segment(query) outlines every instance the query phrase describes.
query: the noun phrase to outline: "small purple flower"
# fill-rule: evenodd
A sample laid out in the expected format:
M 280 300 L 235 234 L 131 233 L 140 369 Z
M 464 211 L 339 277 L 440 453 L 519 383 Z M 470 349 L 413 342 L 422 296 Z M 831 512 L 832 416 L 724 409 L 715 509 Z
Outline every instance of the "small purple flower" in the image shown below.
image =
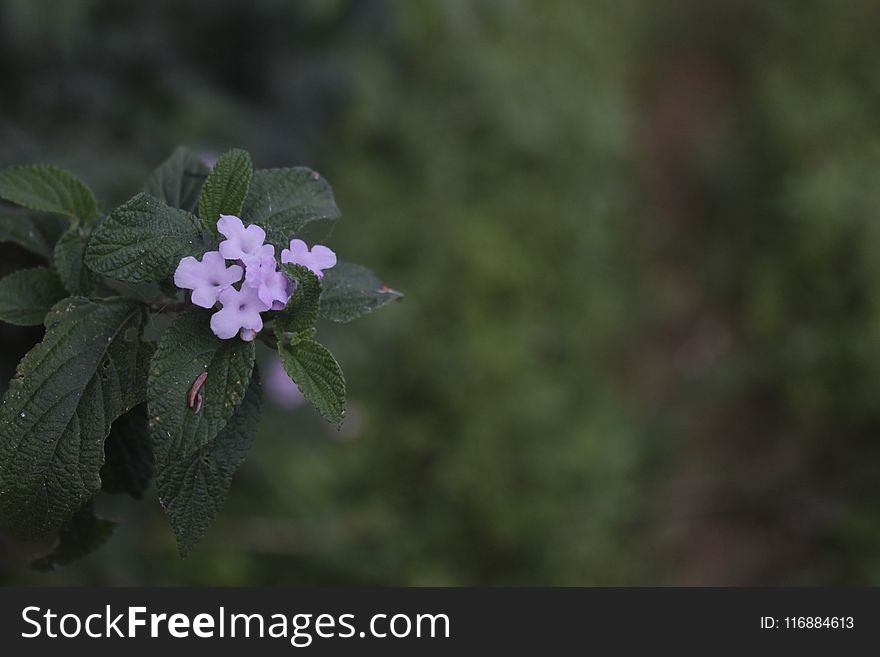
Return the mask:
M 275 256 L 275 246 L 265 243 L 266 234 L 263 228 L 253 224 L 246 227 L 240 218 L 232 215 L 220 215 L 217 225 L 218 231 L 227 238 L 219 244 L 218 251 L 206 252 L 200 261 L 190 256 L 181 259 L 174 276 L 174 282 L 180 288 L 192 290 L 191 300 L 194 304 L 206 308 L 211 308 L 219 301 L 223 308 L 213 314 L 210 321 L 211 330 L 221 339 L 232 339 L 237 333 L 243 341 L 252 341 L 263 327 L 261 313 L 271 310 L 282 310 L 289 302 L 293 285 L 279 268 Z M 303 265 L 322 278 L 323 271 L 336 265 L 337 260 L 334 252 L 325 246 L 316 244 L 311 250 L 303 240 L 293 239 L 281 255 L 282 263 Z M 237 261 L 235 265 L 226 266 L 227 260 Z
M 260 300 L 257 289 L 243 284 L 240 290 L 230 287 L 221 293 L 219 299 L 222 305 L 222 309 L 213 314 L 210 321 L 211 330 L 221 339 L 230 339 L 240 333 L 242 339 L 250 342 L 263 327 L 262 319 L 260 313 L 269 310 L 269 305 Z
M 247 260 L 253 256 L 259 256 L 265 253 L 270 253 L 274 258 L 274 248 L 270 245 L 264 245 L 266 235 L 264 229 L 254 224 L 245 227 L 241 219 L 231 215 L 221 215 L 217 223 L 218 231 L 227 238 L 219 244 L 219 252 L 228 260 L 243 260 L 247 265 Z
M 283 272 L 279 271 L 273 254 L 265 254 L 258 258 L 253 257 L 248 260 L 244 284 L 257 289 L 259 298 L 273 310 L 280 310 L 285 307 L 290 297 L 290 284 Z
M 337 262 L 336 254 L 326 246 L 320 245 L 314 245 L 310 251 L 306 243 L 298 238 L 290 241 L 290 248 L 282 250 L 281 257 L 281 262 L 285 264 L 298 264 L 308 268 L 320 278 L 323 277 L 323 270 L 332 268 Z
M 187 256 L 181 260 L 174 274 L 174 283 L 179 288 L 192 290 L 191 300 L 193 304 L 205 308 L 213 307 L 222 293 L 242 278 L 243 268 L 237 265 L 227 267 L 223 257 L 218 251 L 209 251 L 204 254 L 201 261 L 192 256 Z

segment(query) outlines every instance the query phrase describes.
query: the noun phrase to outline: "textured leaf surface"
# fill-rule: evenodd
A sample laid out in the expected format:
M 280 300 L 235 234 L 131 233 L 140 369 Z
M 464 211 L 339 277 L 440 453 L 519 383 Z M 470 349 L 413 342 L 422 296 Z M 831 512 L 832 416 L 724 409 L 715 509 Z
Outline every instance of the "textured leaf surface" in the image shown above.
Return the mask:
M 200 512 L 186 508 L 186 497 L 179 496 L 194 483 L 180 480 L 186 475 L 179 462 L 183 455 L 193 454 L 211 445 L 227 424 L 243 400 L 254 370 L 254 345 L 237 339 L 223 341 L 213 335 L 209 327 L 210 312 L 191 310 L 177 317 L 165 332 L 151 363 L 148 387 L 148 405 L 149 423 L 155 462 L 156 482 L 160 503 L 166 511 L 177 533 L 182 551 L 186 551 L 190 534 L 179 530 L 181 519 Z M 190 408 L 189 399 L 195 399 L 190 390 L 203 372 L 208 374 L 199 392 L 201 402 Z
M 316 341 L 307 339 L 285 344 L 279 335 L 278 348 L 282 363 L 289 376 L 298 386 L 303 395 L 319 412 L 322 416 L 338 428 L 342 424 L 344 412 L 346 389 L 344 377 L 340 367 L 330 352 Z
M 337 322 L 347 322 L 373 311 L 392 301 L 402 300 L 403 294 L 384 285 L 374 273 L 365 267 L 352 263 L 338 262 L 336 266 L 326 271 L 322 282 L 324 287 L 320 303 L 320 317 Z
M 167 464 L 159 478 L 160 498 L 175 532 L 180 553 L 185 556 L 203 536 L 223 506 L 234 474 L 243 462 L 258 424 L 261 393 L 259 378 L 255 370 L 244 399 L 221 432 L 208 443 L 200 446 L 175 443 L 162 457 Z
M 203 187 L 199 203 L 199 214 L 204 225 L 211 231 L 216 233 L 216 224 L 221 214 L 240 216 L 243 204 L 248 192 L 253 174 L 253 168 L 250 156 L 247 152 L 239 149 L 233 149 L 221 155 L 207 179 Z
M 307 167 L 265 169 L 255 171 L 249 192 L 242 211 L 245 222 L 262 225 L 267 233 L 267 240 L 278 247 L 286 248 L 292 238 L 298 235 L 309 223 L 325 220 L 335 221 L 341 216 L 328 181 Z
M 116 523 L 112 521 L 96 517 L 93 510 L 93 505 L 91 501 L 86 504 L 67 522 L 61 528 L 56 545 L 50 553 L 31 562 L 32 567 L 38 570 L 51 570 L 81 558 L 103 545 L 110 537 L 115 529 Z
M 201 446 L 211 441 L 224 426 L 243 399 L 254 365 L 254 344 L 237 339 L 221 340 L 212 333 L 209 327 L 210 312 L 194 309 L 179 315 L 163 334 L 150 366 L 148 390 L 149 421 L 158 472 L 167 464 L 162 462 L 163 451 L 171 443 Z M 198 414 L 188 406 L 187 396 L 197 378 L 205 371 L 207 376 L 201 389 L 202 405 Z
M 139 343 L 145 315 L 139 306 L 120 299 L 93 301 L 82 298 L 69 298 L 56 305 L 46 317 L 47 330 L 43 340 L 23 358 L 0 407 L 0 515 L 15 532 L 26 537 L 42 536 L 59 528 L 100 488 L 99 472 L 104 459 L 104 443 L 113 421 L 144 398 L 144 352 Z
M 84 183 L 65 169 L 53 165 L 34 164 L 8 167 L 0 171 L 0 197 L 12 203 L 37 211 L 63 215 L 73 220 L 89 222 L 97 217 L 96 201 L 92 193 Z
M 85 261 L 91 270 L 119 281 L 133 283 L 162 280 L 172 276 L 181 258 L 186 255 L 201 255 L 205 250 L 201 230 L 196 217 L 185 211 L 170 207 L 146 193 L 140 193 L 110 214 L 94 231 L 87 247 Z
M 286 342 L 304 337 L 310 338 L 317 318 L 322 289 L 321 282 L 316 275 L 307 268 L 299 265 L 284 264 L 282 268 L 287 276 L 296 286 L 286 307 L 279 314 L 275 321 L 275 330 L 277 335 Z
M 42 325 L 45 316 L 56 303 L 67 296 L 67 292 L 56 274 L 47 268 L 39 267 L 17 271 L 0 280 L 0 320 L 21 326 Z
M 187 148 L 179 147 L 158 167 L 151 174 L 144 187 L 144 191 L 169 206 L 191 212 L 195 212 L 198 207 L 200 191 L 211 169 L 197 156 Z
M 48 216 L 34 218 L 26 210 L 7 208 L 0 215 L 0 241 L 14 243 L 35 254 L 51 260 L 55 243 L 60 235 L 67 227 L 67 223 L 63 218 Z
M 70 227 L 58 240 L 54 250 L 54 267 L 65 288 L 73 295 L 86 295 L 95 287 L 95 276 L 85 265 L 84 258 L 86 247 L 86 240 L 78 227 Z
M 154 470 L 152 445 L 147 420 L 146 405 L 142 403 L 116 420 L 105 443 L 105 463 L 101 470 L 102 490 L 111 493 L 125 493 L 139 499 L 148 488 L 152 479 Z

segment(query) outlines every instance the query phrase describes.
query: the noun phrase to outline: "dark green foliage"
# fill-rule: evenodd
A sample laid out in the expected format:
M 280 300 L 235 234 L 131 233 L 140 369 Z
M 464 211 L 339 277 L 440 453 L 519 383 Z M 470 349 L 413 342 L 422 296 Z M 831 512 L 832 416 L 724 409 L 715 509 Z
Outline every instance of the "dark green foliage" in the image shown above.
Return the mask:
M 72 516 L 100 487 L 99 471 L 104 460 L 103 446 L 113 421 L 144 398 L 146 389 L 139 345 L 145 314 L 141 306 L 119 299 L 95 300 L 72 298 L 60 302 L 46 317 L 45 338 L 29 352 L 21 362 L 0 407 L 0 516 L 16 533 L 26 537 L 39 537 L 55 530 Z
M 59 217 L 48 216 L 40 217 L 35 217 L 26 211 L 19 209 L 1 208 L 0 213 L 0 241 L 14 243 L 35 254 L 51 261 L 55 243 L 61 234 L 67 227 L 67 221 Z
M 95 277 L 85 264 L 84 255 L 86 248 L 86 238 L 78 227 L 73 226 L 61 235 L 54 248 L 53 260 L 55 269 L 65 288 L 73 295 L 88 295 L 95 286 Z
M 345 380 L 342 371 L 332 354 L 322 344 L 310 339 L 297 339 L 284 344 L 279 337 L 278 351 L 284 368 L 293 381 L 297 384 L 304 397 L 316 408 L 322 416 L 338 428 L 342 425 L 344 413 L 346 390 Z
M 42 540 L 58 532 L 60 540 L 55 552 L 35 562 L 35 567 L 54 567 L 86 553 L 109 536 L 110 523 L 96 519 L 90 509 L 99 482 L 104 492 L 124 492 L 139 498 L 150 485 L 154 445 L 161 501 L 167 506 L 181 552 L 189 552 L 225 500 L 232 474 L 242 462 L 257 420 L 258 380 L 252 374 L 254 346 L 238 339 L 221 343 L 207 329 L 210 312 L 194 311 L 201 318 L 201 332 L 176 333 L 187 296 L 174 287 L 171 278 L 181 258 L 217 248 L 217 236 L 209 234 L 219 213 L 238 214 L 247 224 L 263 224 L 279 251 L 295 236 L 313 242 L 339 215 L 329 183 L 309 168 L 269 169 L 253 174 L 250 156 L 244 150 L 221 155 L 211 171 L 193 151 L 178 149 L 148 176 L 143 193 L 108 214 L 105 212 L 140 186 L 143 162 L 154 159 L 156 149 L 174 132 L 150 126 L 151 101 L 168 105 L 165 95 L 193 86 L 181 80 L 192 74 L 176 69 L 154 79 L 163 89 L 153 88 L 153 82 L 143 79 L 139 68 L 118 75 L 118 83 L 140 78 L 145 94 L 152 98 L 134 111 L 102 97 L 106 89 L 101 85 L 90 92 L 87 109 L 74 97 L 82 80 L 72 59 L 107 39 L 90 40 L 85 45 L 74 36 L 68 54 L 60 57 L 71 64 L 69 82 L 54 85 L 47 70 L 38 74 L 45 84 L 19 86 L 14 68 L 6 71 L 9 96 L 17 101 L 0 110 L 4 162 L 40 156 L 42 136 L 17 134 L 17 126 L 5 122 L 8 108 L 33 106 L 44 120 L 43 133 L 55 131 L 57 112 L 41 113 L 33 93 L 39 88 L 67 97 L 65 108 L 82 107 L 81 116 L 106 130 L 104 140 L 77 128 L 68 133 L 70 147 L 63 159 L 99 186 L 100 209 L 93 193 L 76 177 L 57 166 L 27 165 L 0 170 L 0 198 L 28 210 L 0 207 L 0 241 L 10 241 L 49 261 L 38 276 L 25 269 L 0 282 L 0 317 L 20 323 L 36 323 L 52 301 L 70 293 L 74 327 L 49 313 L 45 338 L 22 363 L 0 416 L 0 508 L 10 533 Z M 279 329 L 288 362 L 312 402 L 337 426 L 341 422 L 345 383 L 335 359 L 313 339 L 320 304 L 321 284 L 310 274 L 302 278 L 289 312 L 265 314 L 265 319 Z M 326 111 L 317 107 L 337 94 L 321 82 L 306 80 L 306 90 L 295 85 L 288 91 L 315 107 L 306 112 L 282 112 L 289 129 L 278 131 L 277 121 L 270 131 L 275 154 L 261 152 L 260 159 L 272 164 L 311 159 L 301 145 L 323 140 L 313 120 L 301 121 L 304 116 L 323 117 Z M 30 430 L 12 417 L 19 393 L 37 390 L 60 400 L 46 420 Z M 11 9 L 13 19 L 0 25 L 4 51 L 15 52 L 20 39 L 33 44 L 33 51 L 55 52 L 26 20 L 19 20 L 24 5 Z M 185 403 L 188 390 L 178 390 L 188 367 L 204 356 L 208 379 L 198 396 L 199 407 Z M 137 327 L 124 321 L 108 335 L 104 310 L 87 313 L 78 306 L 129 304 L 138 315 Z M 252 81 L 258 106 L 278 96 L 244 58 L 237 58 Z M 139 389 L 122 404 L 107 386 L 123 386 L 112 370 L 125 362 L 125 382 Z M 199 119 L 201 126 L 227 125 L 234 116 L 218 105 Z M 147 442 L 144 382 L 150 369 L 158 382 L 151 388 L 152 434 Z M 7 329 L 17 344 L 8 352 L 16 360 L 24 348 L 20 335 L 37 339 L 40 330 Z M 124 160 L 117 155 L 125 150 L 149 144 L 150 160 Z M 36 443 L 58 445 L 58 461 L 43 464 Z M 29 254 L 18 254 L 8 262 L 11 270 L 37 264 Z M 214 106 L 210 87 L 218 81 L 195 75 L 190 80 L 203 79 L 205 108 Z M 216 153 L 210 142 L 192 135 L 207 160 Z M 196 341 L 196 352 L 170 343 L 175 336 Z M 243 139 L 224 139 L 213 143 L 259 143 L 262 137 L 246 134 Z M 261 32 L 290 35 L 287 26 L 267 24 Z M 136 39 L 135 58 L 148 57 L 150 46 Z M 178 3 L 159 8 L 148 23 L 167 12 L 179 12 Z M 116 156 L 108 156 L 106 147 L 112 140 L 122 139 Z M 80 9 L 73 7 L 56 14 L 62 24 Z M 19 503 L 27 490 L 37 491 L 30 506 Z M 99 58 L 110 69 L 127 58 Z M 128 41 L 124 30 L 111 29 L 114 41 Z M 101 1 L 88 16 L 117 15 L 104 11 Z M 198 474 L 197 481 L 181 477 L 175 468 Z M 181 425 L 172 428 L 164 418 L 178 416 Z M 291 19 L 301 12 L 292 6 L 284 11 Z M 261 338 L 273 344 L 271 325 Z M 28 474 L 22 466 L 26 460 L 37 468 Z M 187 130 L 188 116 L 178 124 L 178 132 Z M 161 44 L 164 53 L 181 40 Z M 34 283 L 31 298 L 22 282 Z M 176 440 L 161 440 L 162 429 Z M 123 354 L 122 344 L 138 343 Z M 168 319 L 179 317 L 165 334 Z M 92 348 L 106 341 L 106 352 Z M 81 452 L 74 454 L 76 432 Z M 116 118 L 102 114 L 111 106 Z M 98 374 L 85 384 L 90 369 Z M 266 81 L 279 73 L 266 71 Z
M 383 284 L 375 274 L 365 267 L 353 263 L 338 262 L 336 266 L 326 272 L 324 276 L 320 307 L 320 317 L 337 322 L 347 322 L 373 311 L 392 301 L 402 300 L 403 294 Z
M 332 189 L 327 181 L 315 171 L 305 167 L 266 169 L 255 171 L 242 213 L 248 222 L 260 224 L 267 232 L 267 241 L 281 248 L 287 248 L 292 237 L 298 236 L 311 222 L 331 222 L 339 219 L 341 215 L 335 201 Z
M 38 219 L 14 210 L 9 221 L 0 222 L 0 237 L 52 258 L 52 268 L 21 269 L 0 280 L 0 319 L 18 325 L 46 325 L 45 338 L 24 357 L 0 407 L 0 519 L 16 536 L 38 540 L 59 533 L 56 549 L 32 565 L 45 570 L 82 556 L 105 541 L 114 525 L 93 515 L 91 502 L 98 490 L 141 498 L 155 476 L 159 500 L 173 527 L 182 556 L 199 542 L 225 501 L 233 474 L 243 462 L 259 417 L 260 384 L 255 374 L 255 343 L 217 338 L 210 327 L 211 312 L 191 306 L 182 312 L 172 277 L 182 258 L 218 248 L 213 228 L 219 214 L 243 214 L 249 224 L 257 216 L 286 241 L 297 234 L 286 232 L 318 220 L 339 218 L 328 183 L 305 168 L 270 170 L 257 177 L 257 192 L 248 195 L 253 171 L 249 154 L 237 149 L 224 154 L 205 178 L 206 167 L 190 152 L 179 148 L 151 174 L 145 189 L 98 222 L 93 196 L 79 181 L 57 167 L 29 166 L 0 170 L 0 197 L 34 210 L 65 215 L 71 222 L 55 241 L 48 219 L 45 233 L 38 230 Z M 284 266 L 296 289 L 286 309 L 266 317 L 272 322 L 285 367 L 318 411 L 338 428 L 344 412 L 345 381 L 331 352 L 313 340 L 323 290 L 317 276 L 303 266 Z M 177 315 L 156 341 L 144 342 L 145 327 L 167 311 Z M 204 225 L 192 212 L 197 203 Z M 247 216 L 246 198 L 256 214 Z
M 286 275 L 295 287 L 286 308 L 279 313 L 275 321 L 275 332 L 279 340 L 285 342 L 302 337 L 311 337 L 318 317 L 318 312 L 322 294 L 322 287 L 321 282 L 316 275 L 307 268 L 299 265 L 286 264 L 282 267 Z
M 244 460 L 252 441 L 259 417 L 261 394 L 259 378 L 255 371 L 243 400 L 221 431 L 207 442 L 199 443 L 192 441 L 171 441 L 162 448 L 161 455 L 164 464 L 159 474 L 160 500 L 176 533 L 180 554 L 186 556 L 203 536 L 224 504 L 234 474 Z
M 188 212 L 168 206 L 146 193 L 140 193 L 114 211 L 96 228 L 89 241 L 86 253 L 86 263 L 91 270 L 119 281 L 134 283 L 167 279 L 172 275 L 183 255 L 200 255 L 207 249 L 202 240 L 202 233 L 197 218 Z
M 313 272 L 301 265 L 283 265 L 284 270 L 289 279 L 297 284 L 286 308 L 278 314 L 274 326 L 278 351 L 285 370 L 306 398 L 324 418 L 339 428 L 343 420 L 346 390 L 344 377 L 338 363 L 328 350 L 312 338 L 322 295 L 321 282 Z
M 179 316 L 164 333 L 150 367 L 148 394 L 149 423 L 155 459 L 157 489 L 160 501 L 175 529 L 182 552 L 186 552 L 199 538 L 204 527 L 197 531 L 190 517 L 197 512 L 188 506 L 191 500 L 188 478 L 193 475 L 180 467 L 180 459 L 212 445 L 242 402 L 254 369 L 254 345 L 237 339 L 223 341 L 214 336 L 209 327 L 209 313 L 192 309 Z M 201 400 L 196 407 L 189 407 L 188 396 L 198 377 L 206 371 L 208 375 L 199 393 Z
M 35 164 L 13 166 L 0 170 L 0 198 L 32 210 L 63 215 L 75 223 L 87 223 L 95 220 L 98 216 L 96 202 L 92 193 L 80 180 L 62 168 L 52 165 Z
M 144 492 L 148 489 L 153 477 L 154 468 L 152 443 L 147 420 L 146 405 L 141 404 L 123 415 L 113 423 L 110 433 L 105 443 L 105 462 L 101 470 L 102 490 L 111 493 L 126 493 L 135 498 L 141 498 Z
M 41 325 L 48 311 L 59 301 L 68 295 L 56 274 L 47 268 L 39 267 L 34 269 L 19 270 L 0 280 L 0 321 L 23 326 Z
M 253 176 L 253 168 L 249 153 L 239 149 L 235 149 L 223 154 L 218 160 L 204 184 L 199 201 L 199 215 L 206 229 L 216 233 L 216 224 L 221 214 L 239 216 Z
M 149 418 L 160 478 L 164 463 L 162 451 L 170 442 L 201 446 L 211 441 L 224 426 L 244 397 L 254 364 L 254 344 L 237 340 L 220 340 L 209 329 L 209 312 L 193 308 L 178 316 L 163 334 L 151 363 L 149 375 Z M 203 402 L 199 413 L 188 407 L 187 396 L 197 378 L 206 371 L 207 377 L 201 390 Z
M 210 172 L 210 168 L 196 155 L 186 148 L 179 147 L 158 167 L 151 174 L 145 186 L 143 191 L 173 208 L 177 208 L 192 213 L 197 211 L 199 204 L 199 195 L 206 178 Z
M 32 567 L 37 570 L 51 570 L 81 558 L 103 545 L 111 536 L 116 526 L 115 522 L 95 516 L 92 501 L 86 504 L 68 521 L 60 529 L 56 545 L 51 552 L 32 561 Z

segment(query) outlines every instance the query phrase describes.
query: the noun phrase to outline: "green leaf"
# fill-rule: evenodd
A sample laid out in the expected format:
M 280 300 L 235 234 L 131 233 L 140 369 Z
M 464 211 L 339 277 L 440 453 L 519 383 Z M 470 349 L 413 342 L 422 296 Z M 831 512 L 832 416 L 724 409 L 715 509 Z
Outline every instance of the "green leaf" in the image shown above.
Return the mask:
M 258 224 L 266 230 L 268 241 L 281 248 L 287 248 L 291 239 L 296 236 L 310 223 L 324 220 L 337 221 L 341 215 L 336 204 L 330 184 L 316 172 L 306 167 L 266 169 L 255 171 L 249 192 L 241 214 L 248 222 Z
M 216 224 L 221 214 L 239 216 L 253 176 L 253 168 L 250 156 L 245 150 L 233 149 L 221 155 L 204 184 L 199 203 L 199 214 L 204 226 L 216 234 Z
M 237 339 L 221 340 L 212 333 L 209 326 L 210 312 L 195 308 L 178 316 L 164 332 L 150 364 L 148 390 L 149 421 L 158 471 L 168 464 L 162 462 L 162 452 L 171 443 L 199 446 L 209 443 L 225 425 L 243 398 L 253 369 L 255 354 L 254 344 Z M 198 414 L 188 406 L 188 393 L 198 378 L 206 371 L 207 375 L 201 393 L 203 401 Z
M 282 268 L 286 275 L 296 286 L 286 307 L 278 315 L 275 321 L 275 330 L 279 337 L 283 336 L 286 343 L 294 339 L 308 338 L 312 336 L 317 318 L 322 289 L 321 282 L 316 275 L 307 268 L 300 265 L 284 264 Z
M 199 445 L 180 443 L 169 444 L 163 459 L 167 464 L 157 479 L 160 490 L 160 500 L 174 529 L 181 555 L 187 555 L 203 536 L 224 504 L 234 474 L 243 462 L 258 424 L 261 395 L 259 375 L 254 371 L 244 399 L 221 432 L 207 444 Z
M 58 238 L 67 227 L 67 222 L 59 217 L 46 216 L 36 219 L 25 210 L 6 208 L 0 216 L 0 241 L 14 243 L 35 254 L 51 260 L 54 246 Z
M 81 558 L 100 547 L 109 539 L 115 529 L 116 523 L 112 521 L 96 517 L 93 510 L 93 502 L 89 501 L 67 522 L 63 525 L 59 533 L 57 543 L 50 553 L 31 562 L 31 566 L 37 570 L 48 571 Z
M 148 488 L 153 477 L 154 470 L 152 445 L 147 420 L 146 405 L 142 404 L 123 415 L 114 422 L 105 444 L 105 462 L 101 470 L 102 489 L 109 493 L 126 493 L 138 500 Z
M 145 398 L 143 350 L 139 345 L 145 314 L 140 306 L 118 298 L 95 301 L 83 298 L 69 298 L 56 305 L 46 317 L 46 332 L 43 340 L 23 358 L 0 406 L 0 515 L 16 533 L 25 537 L 39 537 L 58 529 L 101 487 L 99 472 L 104 459 L 104 443 L 113 421 Z
M 384 285 L 374 273 L 365 267 L 352 263 L 338 262 L 336 266 L 324 272 L 323 289 L 320 305 L 320 317 L 336 322 L 347 322 L 374 311 L 392 301 L 402 300 L 403 294 Z
M 96 201 L 90 189 L 79 179 L 65 169 L 52 165 L 32 164 L 7 167 L 0 171 L 0 197 L 12 203 L 37 211 L 63 215 L 74 221 L 90 222 L 98 217 Z
M 112 212 L 93 232 L 86 251 L 85 262 L 91 270 L 119 281 L 133 283 L 162 280 L 172 276 L 181 258 L 186 255 L 200 256 L 206 249 L 197 218 L 188 212 L 170 207 L 146 193 L 140 193 Z
M 340 367 L 330 352 L 316 341 L 307 339 L 290 343 L 284 342 L 279 334 L 278 339 L 278 350 L 284 368 L 289 376 L 298 386 L 303 395 L 319 412 L 327 420 L 339 428 L 343 420 L 346 390 L 345 380 Z
M 158 167 L 152 172 L 145 185 L 143 191 L 160 200 L 169 206 L 190 212 L 194 212 L 198 209 L 199 194 L 211 169 L 196 155 L 186 148 L 179 147 Z
M 180 492 L 193 483 L 182 482 L 179 461 L 182 455 L 196 452 L 211 445 L 227 424 L 243 400 L 254 370 L 255 349 L 253 343 L 239 340 L 220 340 L 209 329 L 210 312 L 193 309 L 178 316 L 164 333 L 151 363 L 148 386 L 148 409 L 150 430 L 155 460 L 156 482 L 160 501 L 176 530 L 180 521 L 180 503 L 175 501 Z M 203 384 L 194 395 L 194 386 L 206 372 Z M 187 543 L 178 532 L 182 548 Z
M 19 270 L 0 280 L 0 320 L 22 326 L 42 325 L 45 316 L 56 303 L 67 296 L 67 292 L 56 274 L 45 267 Z
M 70 227 L 57 241 L 54 251 L 54 267 L 66 289 L 73 295 L 88 295 L 95 286 L 95 277 L 84 264 L 84 255 L 86 248 L 86 239 L 78 227 Z

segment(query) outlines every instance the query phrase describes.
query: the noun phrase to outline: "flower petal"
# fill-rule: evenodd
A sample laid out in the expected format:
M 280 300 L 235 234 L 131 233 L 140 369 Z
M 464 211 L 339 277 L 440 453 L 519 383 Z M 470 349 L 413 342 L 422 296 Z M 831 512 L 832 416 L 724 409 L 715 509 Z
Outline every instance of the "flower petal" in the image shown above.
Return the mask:
M 232 215 L 221 215 L 217 223 L 217 229 L 221 234 L 230 239 L 244 231 L 244 226 L 242 221 L 239 217 Z
M 210 327 L 213 333 L 221 339 L 231 339 L 238 333 L 241 327 L 234 310 L 230 307 L 218 311 L 211 316 L 210 323 Z
M 263 323 L 260 313 L 269 309 L 270 305 L 260 300 L 256 289 L 243 285 L 240 290 L 231 287 L 220 293 L 219 298 L 223 308 L 211 317 L 211 330 L 222 339 L 229 339 L 235 336 L 242 328 L 257 332 L 263 329 Z
M 177 287 L 183 289 L 192 289 L 196 286 L 201 283 L 201 278 L 199 273 L 201 268 L 199 261 L 194 256 L 188 256 L 181 259 L 174 275 L 174 282 Z
M 191 296 L 191 300 L 194 305 L 204 308 L 212 308 L 217 302 L 220 289 L 212 286 L 203 286 L 194 289 Z
M 304 241 L 299 239 L 294 239 L 290 241 L 290 248 L 282 250 L 281 257 L 281 262 L 284 264 L 303 264 L 302 260 L 308 257 L 309 253 L 308 247 Z
M 323 245 L 314 245 L 311 251 L 312 260 L 314 265 L 318 268 L 322 270 L 331 268 L 335 266 L 337 262 L 337 255 L 330 249 Z
M 242 259 L 248 256 L 259 255 L 265 248 L 265 232 L 261 227 L 254 224 L 245 227 L 239 218 L 230 216 L 223 216 L 218 223 L 218 230 L 228 238 L 219 244 L 219 250 L 225 259 Z M 274 258 L 274 247 L 269 246 Z M 224 223 L 221 229 L 221 222 Z

